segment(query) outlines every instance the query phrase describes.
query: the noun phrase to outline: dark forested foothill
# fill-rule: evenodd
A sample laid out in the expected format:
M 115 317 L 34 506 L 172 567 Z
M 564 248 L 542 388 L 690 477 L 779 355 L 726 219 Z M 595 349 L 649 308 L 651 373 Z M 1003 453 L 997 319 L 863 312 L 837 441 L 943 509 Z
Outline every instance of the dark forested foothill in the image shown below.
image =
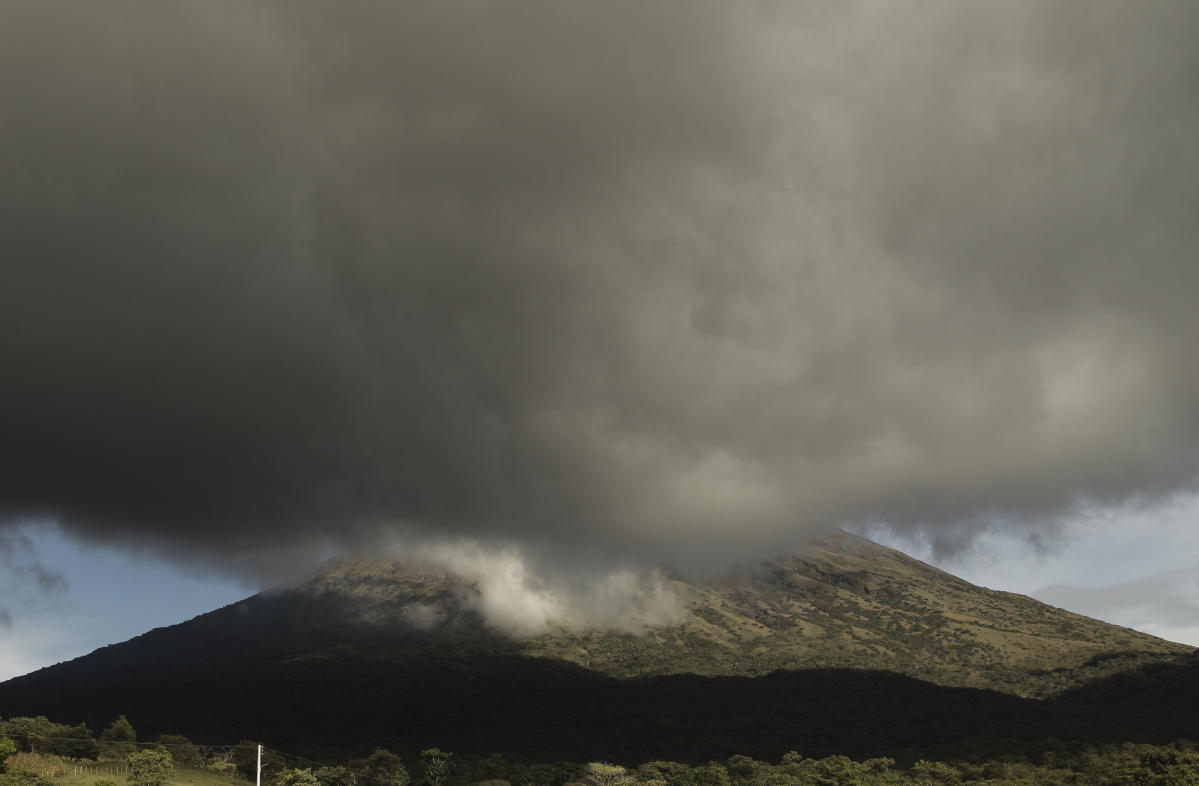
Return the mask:
M 991 691 L 944 687 L 881 671 L 812 669 L 753 678 L 679 675 L 619 680 L 563 663 L 517 656 L 462 659 L 447 651 L 442 658 L 403 659 L 393 652 L 341 652 L 337 658 L 296 658 L 252 668 L 225 667 L 192 681 L 180 674 L 169 692 L 150 690 L 136 680 L 106 682 L 92 689 L 99 708 L 123 703 L 148 734 L 181 731 L 199 742 L 267 735 L 276 746 L 319 754 L 366 756 L 376 745 L 411 754 L 435 744 L 474 756 L 498 751 L 536 760 L 611 758 L 622 762 L 661 759 L 697 761 L 740 754 L 771 760 L 794 748 L 816 756 L 843 754 L 859 758 L 937 756 L 947 751 L 971 751 L 976 758 L 1017 751 L 1026 756 L 1039 753 L 1048 738 L 1104 745 L 1127 742 L 1161 743 L 1193 738 L 1199 725 L 1199 702 L 1195 701 L 1199 660 L 1145 668 L 1046 700 L 1027 699 Z M 95 744 L 83 739 L 37 743 L 37 734 L 17 729 L 43 751 L 71 754 Z M 222 686 L 220 694 L 211 692 L 212 679 Z M 88 717 L 87 723 L 100 726 L 104 718 Z

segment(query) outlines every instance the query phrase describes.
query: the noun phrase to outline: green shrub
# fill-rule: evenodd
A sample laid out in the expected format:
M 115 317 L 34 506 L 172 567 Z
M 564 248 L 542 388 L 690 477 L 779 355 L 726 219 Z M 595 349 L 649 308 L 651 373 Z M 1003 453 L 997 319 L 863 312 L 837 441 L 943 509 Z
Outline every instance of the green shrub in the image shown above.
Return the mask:
M 410 776 L 405 766 L 400 758 L 386 749 L 378 748 L 370 756 L 353 763 L 356 770 L 373 786 L 407 786 L 410 782 Z M 322 775 L 318 771 L 318 778 Z
M 20 770 L 11 770 L 0 774 L 0 786 L 52 786 L 52 782 L 46 778 Z
M 169 751 L 176 765 L 181 767 L 198 768 L 202 763 L 202 757 L 199 750 L 186 736 L 165 734 L 160 736 L 158 742 Z
M 5 761 L 17 752 L 17 745 L 12 739 L 6 738 L 0 738 L 0 773 L 4 773 L 6 768 Z
M 442 786 L 447 780 L 454 769 L 453 754 L 437 748 L 432 748 L 421 751 L 420 756 L 425 775 L 425 783 L 429 786 Z
M 272 786 L 319 786 L 319 782 L 317 777 L 310 768 L 283 768 L 274 775 L 271 780 Z
M 174 763 L 170 753 L 163 749 L 147 749 L 129 755 L 127 759 L 130 768 L 128 779 L 132 786 L 164 786 L 174 772 Z
M 230 761 L 220 758 L 213 758 L 204 764 L 204 768 L 209 771 L 217 774 L 231 777 L 235 777 L 238 773 L 237 765 Z
M 358 778 L 355 772 L 343 765 L 319 767 L 314 773 L 320 786 L 357 786 Z

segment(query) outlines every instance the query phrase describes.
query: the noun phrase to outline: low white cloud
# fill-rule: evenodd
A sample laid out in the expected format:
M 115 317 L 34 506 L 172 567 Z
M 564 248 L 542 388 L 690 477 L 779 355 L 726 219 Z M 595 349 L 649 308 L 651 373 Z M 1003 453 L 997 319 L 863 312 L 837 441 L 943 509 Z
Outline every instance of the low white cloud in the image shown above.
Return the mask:
M 440 624 L 445 618 L 444 610 L 440 606 L 430 603 L 415 603 L 407 606 L 404 612 L 405 621 L 413 627 L 419 630 L 429 630 Z
M 514 546 L 488 546 L 475 541 L 424 543 L 404 549 L 408 558 L 461 576 L 470 588 L 463 592 L 462 602 L 479 613 L 490 627 L 519 638 L 536 636 L 557 628 L 572 630 L 598 628 L 634 633 L 680 623 L 685 614 L 667 579 L 656 571 L 607 568 L 595 571 L 573 567 L 567 569 L 536 563 Z M 430 627 L 439 620 L 435 610 L 422 610 L 412 621 L 420 627 Z

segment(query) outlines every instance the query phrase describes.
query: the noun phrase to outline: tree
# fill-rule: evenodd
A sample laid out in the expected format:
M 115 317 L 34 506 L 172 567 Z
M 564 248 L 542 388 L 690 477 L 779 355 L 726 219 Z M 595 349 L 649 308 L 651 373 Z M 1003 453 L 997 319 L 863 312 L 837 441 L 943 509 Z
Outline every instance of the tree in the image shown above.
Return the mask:
M 589 762 L 583 769 L 584 781 L 591 786 L 622 786 L 632 780 L 625 768 L 621 766 L 603 762 Z
M 453 769 L 452 754 L 436 748 L 431 748 L 422 751 L 420 755 L 425 777 L 425 782 L 430 786 L 443 786 Z
M 15 717 L 6 722 L 0 723 L 0 730 L 13 737 L 20 752 L 45 753 L 78 758 L 94 758 L 96 754 L 96 745 L 89 729 L 83 724 L 69 726 L 49 721 L 44 715 L 35 718 L 25 717 Z
M 256 780 L 259 742 L 250 740 L 241 740 L 234 748 L 232 760 L 238 771 L 245 779 L 252 781 Z M 262 771 L 264 782 L 284 767 L 283 760 L 276 754 L 264 749 L 262 756 Z
M 921 786 L 955 786 L 961 782 L 961 775 L 955 768 L 944 762 L 936 761 L 920 760 L 912 766 L 910 776 L 913 781 Z
M 862 766 L 869 775 L 879 776 L 887 774 L 895 764 L 895 760 L 890 758 L 883 757 L 868 759 L 862 763 Z
M 5 760 L 17 752 L 17 745 L 12 739 L 6 738 L 0 738 L 0 773 L 6 772 Z
M 467 780 L 473 782 L 482 783 L 490 781 L 505 781 L 510 784 L 514 782 L 513 774 L 520 770 L 502 754 L 493 753 L 475 764 L 472 774 Z
M 132 753 L 128 755 L 129 772 L 128 779 L 132 786 L 164 786 L 173 774 L 174 770 L 174 763 L 170 753 L 164 749 L 158 748 L 152 748 Z
M 326 766 L 318 768 L 314 773 L 320 786 L 358 786 L 358 777 L 354 771 L 343 765 L 336 766 Z M 405 770 L 405 777 L 408 775 Z
M 200 767 L 202 763 L 202 757 L 199 750 L 187 737 L 181 735 L 163 734 L 158 739 L 158 743 L 170 752 L 176 765 L 181 767 L 196 768 Z
M 125 742 L 135 742 L 137 738 L 136 733 L 126 716 L 122 714 L 109 725 L 104 731 L 101 736 L 102 741 Z
M 646 783 L 653 781 L 660 781 L 674 786 L 679 785 L 685 786 L 694 782 L 690 766 L 679 762 L 656 760 L 639 765 L 637 772 L 637 780 Z
M 272 777 L 271 782 L 273 786 L 319 786 L 319 782 L 317 777 L 310 768 L 282 768 Z
M 107 757 L 116 758 L 124 758 L 133 751 L 136 740 L 136 732 L 127 718 L 122 714 L 107 727 L 101 735 L 100 752 Z
M 699 766 L 692 768 L 691 774 L 693 782 L 697 786 L 729 786 L 730 782 L 727 770 L 721 765 L 715 762 L 710 762 L 709 764 Z
M 233 760 L 235 749 L 213 750 L 205 749 L 201 751 L 204 769 L 228 777 L 235 778 L 238 770 Z
M 511 773 L 507 780 L 515 786 L 556 786 L 577 780 L 580 773 L 580 767 L 576 764 L 564 762 L 525 765 Z
M 53 737 L 57 737 L 64 727 L 48 720 L 44 715 L 36 717 L 13 717 L 3 724 L 7 733 L 16 739 L 20 751 L 34 753 L 41 752 Z
M 385 749 L 377 748 L 370 756 L 355 763 L 357 769 L 363 780 L 368 782 L 362 786 L 409 786 L 410 776 L 400 757 Z
M 741 781 L 754 781 L 756 775 L 761 767 L 752 757 L 741 755 L 734 755 L 727 760 L 726 764 L 726 768 L 729 774 L 734 780 Z
M 55 735 L 58 739 L 48 741 L 43 748 L 45 751 L 66 757 L 81 759 L 94 759 L 99 757 L 99 747 L 90 730 L 85 724 L 81 723 L 75 726 L 60 725 L 56 731 Z

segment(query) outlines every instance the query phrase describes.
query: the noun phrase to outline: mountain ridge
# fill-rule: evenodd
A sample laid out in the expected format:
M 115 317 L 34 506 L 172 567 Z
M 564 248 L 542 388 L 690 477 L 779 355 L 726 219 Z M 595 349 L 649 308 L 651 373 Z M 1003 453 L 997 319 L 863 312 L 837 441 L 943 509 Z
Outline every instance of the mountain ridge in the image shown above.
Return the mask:
M 305 653 L 364 640 L 373 643 L 419 640 L 425 634 L 447 635 L 461 646 L 463 635 L 504 652 L 561 660 L 615 677 L 692 673 L 707 676 L 756 676 L 779 670 L 822 667 L 881 668 L 953 687 L 981 687 L 1040 698 L 1073 686 L 1038 678 L 1045 672 L 1084 668 L 1129 657 L 1177 656 L 1190 653 L 1194 648 L 1057 608 L 1028 596 L 980 587 L 891 548 L 840 531 L 829 537 L 814 539 L 796 554 L 737 568 L 695 583 L 672 571 L 667 584 L 687 614 L 681 624 L 645 628 L 639 633 L 555 626 L 542 635 L 510 638 L 491 626 L 470 603 L 479 591 L 470 582 L 444 570 L 423 570 L 402 559 L 339 560 L 300 585 L 273 588 L 174 625 L 160 627 L 77 658 L 30 673 L 38 674 L 183 629 L 210 644 L 178 653 L 187 661 L 260 653 Z M 1023 692 L 1011 680 L 1022 670 L 1036 683 Z
M 703 757 L 723 751 L 775 757 L 790 749 L 881 755 L 923 740 L 930 744 L 986 746 L 996 736 L 1014 739 L 1081 736 L 1108 741 L 1178 737 L 1195 715 L 1182 704 L 1164 719 L 1137 702 L 1137 685 L 1151 686 L 1147 696 L 1193 695 L 1197 665 L 1190 648 L 1046 606 L 1028 597 L 979 588 L 899 552 L 844 534 L 810 544 L 795 554 L 701 582 L 667 578 L 688 616 L 678 625 L 634 633 L 557 629 L 526 639 L 513 639 L 490 627 L 476 605 L 478 587 L 450 573 L 421 571 L 398 560 L 342 561 L 298 587 L 277 589 L 0 684 L 0 715 L 44 715 L 100 727 L 122 712 L 148 733 L 184 733 L 200 742 L 259 737 L 311 751 L 358 751 L 367 740 L 401 751 L 439 745 L 480 753 L 505 751 L 533 758 Z
M 989 688 L 1024 696 L 1044 697 L 1136 662 L 1190 652 L 1189 647 L 1053 607 L 1026 596 L 979 587 L 904 554 L 845 532 L 813 540 L 797 553 L 694 583 L 673 573 L 667 585 L 687 614 L 681 625 L 648 627 L 639 634 L 598 629 L 557 629 L 519 641 L 517 652 L 566 661 L 615 677 L 691 673 L 709 676 L 757 676 L 779 670 L 824 667 L 873 668 L 893 671 L 951 687 Z M 343 562 L 312 580 L 301 590 L 352 598 L 360 620 L 372 625 L 405 624 L 416 610 L 444 627 L 480 624 L 471 614 L 471 585 L 450 575 L 422 573 L 399 561 Z

